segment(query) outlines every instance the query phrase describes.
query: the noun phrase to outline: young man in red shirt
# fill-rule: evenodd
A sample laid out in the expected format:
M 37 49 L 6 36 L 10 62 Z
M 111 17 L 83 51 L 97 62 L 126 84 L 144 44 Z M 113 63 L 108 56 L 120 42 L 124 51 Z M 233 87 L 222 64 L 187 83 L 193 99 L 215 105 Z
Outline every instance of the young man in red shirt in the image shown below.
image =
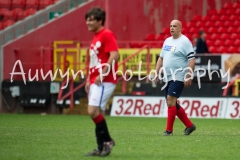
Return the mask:
M 105 11 L 100 8 L 93 8 L 86 13 L 85 17 L 88 30 L 94 33 L 94 37 L 91 44 L 90 49 L 90 57 L 89 76 L 85 85 L 85 89 L 88 94 L 88 112 L 96 127 L 95 130 L 97 141 L 98 148 L 85 155 L 88 156 L 106 156 L 110 154 L 112 148 L 115 144 L 114 140 L 110 136 L 104 115 L 105 107 L 116 86 L 117 80 L 116 76 L 112 72 L 112 66 L 117 72 L 118 66 L 117 62 L 119 58 L 118 48 L 115 36 L 110 30 L 104 28 L 105 16 L 106 15 Z

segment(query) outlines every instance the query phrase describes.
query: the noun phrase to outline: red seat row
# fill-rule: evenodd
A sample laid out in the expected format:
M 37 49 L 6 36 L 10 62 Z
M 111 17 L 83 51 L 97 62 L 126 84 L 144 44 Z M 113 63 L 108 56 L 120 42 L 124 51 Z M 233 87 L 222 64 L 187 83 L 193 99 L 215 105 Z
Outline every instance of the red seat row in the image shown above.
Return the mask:
M 2 8 L 4 9 L 0 9 L 0 15 L 3 15 L 3 20 L 15 20 L 13 21 L 21 20 L 30 15 L 32 15 L 36 13 L 38 11 L 34 8 L 29 8 L 25 10 L 24 10 L 21 8 L 15 8 L 11 10 L 5 9 L 7 8 Z
M 34 8 L 41 9 L 46 7 L 47 6 L 57 2 L 59 0 L 0 0 L 0 5 L 1 7 L 10 8 Z
M 193 23 L 193 22 L 186 24 L 189 25 L 185 28 L 195 27 L 199 28 L 203 27 L 201 28 L 217 27 L 227 27 L 238 26 L 240 24 L 240 20 L 235 21 L 231 21 L 227 20 L 228 21 L 200 21 Z
M 0 23 L 0 30 L 4 29 L 5 28 L 14 24 L 16 22 L 12 20 L 6 20 L 1 22 Z
M 225 47 L 229 46 L 227 47 L 232 46 L 240 47 L 240 39 L 232 40 L 228 39 L 224 40 L 215 39 L 217 40 L 210 39 L 210 41 L 208 38 L 207 43 L 209 46 L 217 46 L 219 47 L 220 46 L 227 46 Z
M 230 54 L 235 53 L 240 53 L 240 47 L 232 46 L 227 47 L 225 46 L 218 46 L 220 47 L 214 46 L 210 46 L 209 48 L 209 52 L 212 53 L 218 53 L 216 54 L 221 53 L 232 53 Z

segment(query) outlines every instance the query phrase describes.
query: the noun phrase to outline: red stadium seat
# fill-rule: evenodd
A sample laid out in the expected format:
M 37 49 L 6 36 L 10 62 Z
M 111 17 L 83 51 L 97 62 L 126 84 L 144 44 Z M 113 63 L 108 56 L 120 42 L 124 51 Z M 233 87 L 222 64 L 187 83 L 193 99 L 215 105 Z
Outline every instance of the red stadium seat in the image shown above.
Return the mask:
M 184 34 L 188 34 L 189 33 L 189 29 L 187 28 L 182 28 L 182 33 Z
M 236 53 L 240 53 L 240 47 L 238 47 L 238 52 Z
M 210 38 L 213 40 L 219 39 L 220 36 L 214 32 L 213 35 L 212 33 Z
M 217 39 L 214 43 L 215 46 L 220 47 L 218 46 L 223 46 L 224 45 L 224 41 L 218 40 Z
M 24 0 L 12 0 L 12 8 L 24 8 L 26 4 L 26 1 Z
M 10 10 L 7 10 L 3 13 L 4 17 L 3 19 L 5 20 L 9 19 L 16 20 L 17 16 L 18 15 L 14 14 L 14 12 Z
M 240 14 L 240 8 L 239 8 L 235 10 L 235 14 L 238 15 Z
M 220 39 L 222 40 L 226 40 L 230 39 L 230 34 L 224 33 L 220 35 Z
M 196 27 L 200 28 L 205 26 L 203 22 L 201 21 L 197 21 L 195 25 Z
M 4 26 L 2 22 L 0 20 L 0 30 L 3 30 L 4 28 Z
M 207 14 L 211 16 L 214 15 L 218 14 L 217 11 L 218 10 L 213 9 L 211 10 L 209 10 Z
M 218 52 L 221 53 L 227 53 L 228 51 L 227 47 L 221 46 L 218 48 Z
M 187 23 L 183 21 L 182 24 L 182 28 L 186 28 L 187 27 Z
M 238 39 L 238 34 L 234 33 L 232 33 L 230 37 L 233 41 L 234 40 Z
M 42 9 L 54 3 L 53 2 L 52 0 L 41 0 L 39 4 L 39 9 Z
M 240 21 L 239 16 L 235 15 L 231 15 L 230 18 L 231 21 L 239 21 L 239 19 Z
M 18 13 L 17 20 L 21 20 L 28 16 L 27 12 L 25 11 L 19 11 Z
M 238 52 L 238 48 L 233 46 L 230 46 L 228 49 L 228 53 L 237 53 Z
M 217 47 L 213 46 L 210 46 L 209 48 L 209 52 L 212 53 L 218 53 Z
M 161 41 L 165 40 L 164 37 L 164 35 L 162 34 L 158 34 L 160 35 L 157 35 L 156 39 L 157 41 Z
M 162 33 L 166 33 L 169 34 L 170 32 L 170 28 L 163 28 Z
M 226 9 L 226 14 L 229 15 L 234 15 L 235 14 L 235 10 L 237 9 L 228 9 L 227 11 Z
M 39 0 L 26 0 L 26 8 L 34 8 L 38 9 L 39 7 Z
M 209 28 L 208 29 L 208 33 L 216 33 L 217 32 L 217 28 L 215 27 L 211 27 Z
M 148 34 L 145 38 L 144 40 L 150 41 L 154 41 L 155 39 L 155 34 Z
M 206 21 L 205 23 L 205 27 L 209 27 L 207 28 L 212 27 L 214 26 L 214 22 L 212 21 Z
M 1 20 L 0 21 L 6 18 L 5 17 L 4 15 L 6 14 L 4 13 L 10 11 L 6 8 L 0 8 L 0 12 Z
M 11 10 L 15 13 L 14 14 L 18 15 L 19 11 L 20 12 L 24 10 L 21 8 L 15 8 Z
M 218 15 L 212 15 L 211 18 L 212 21 L 216 21 L 220 20 L 220 16 Z
M 232 3 L 225 3 L 223 7 L 225 9 L 232 9 L 233 5 L 232 7 Z
M 236 2 L 231 6 L 235 9 L 239 9 L 240 7 L 240 2 L 239 4 L 240 0 L 237 4 Z
M 3 22 L 4 28 L 5 28 L 14 24 L 16 22 L 12 20 L 6 20 L 4 21 Z
M 218 33 L 226 33 L 227 32 L 227 28 L 223 27 L 219 27 L 217 30 Z
M 195 27 L 189 29 L 189 33 L 193 34 L 197 33 L 195 34 L 198 34 L 199 30 L 198 28 L 193 28 Z
M 37 11 L 35 8 L 29 8 L 25 10 L 25 11 L 27 15 L 27 16 L 35 14 Z
M 210 46 L 214 46 L 214 41 L 212 40 L 206 40 L 207 45 L 210 47 Z
M 10 10 L 7 8 L 0 8 L 0 15 L 4 15 L 5 11 L 6 12 Z
M 225 27 L 231 27 L 235 24 L 231 21 L 225 21 L 224 24 Z
M 202 16 L 196 15 L 198 16 L 194 16 L 192 20 L 193 22 L 197 22 L 202 20 Z
M 166 33 L 162 35 L 164 36 L 164 40 L 171 36 L 170 33 Z
M 231 40 L 228 39 L 224 41 L 224 45 L 228 47 L 233 45 L 235 43 L 233 42 L 235 41 Z
M 233 25 L 236 26 L 240 26 L 240 21 L 237 21 L 233 22 Z
M 216 21 L 214 25 L 218 27 L 220 27 L 224 26 L 224 22 L 222 21 Z
M 239 47 L 240 45 L 240 39 L 236 39 L 234 43 L 234 45 Z
M 220 9 L 218 13 L 221 15 L 226 15 L 226 11 L 228 10 L 225 9 Z
M 237 28 L 235 27 L 228 27 L 227 32 L 232 33 L 236 33 L 237 32 Z
M 229 20 L 229 16 L 227 15 L 221 15 L 220 18 L 221 21 L 228 21 Z
M 237 30 L 238 33 L 240 33 L 240 27 L 238 27 Z
M 12 3 L 12 1 L 10 0 L 0 0 L 0 7 L 10 8 Z
M 202 18 L 204 22 L 205 21 L 206 22 L 211 20 L 211 16 L 209 15 L 206 16 Z
M 185 25 L 187 25 L 187 29 L 188 28 L 196 27 L 196 23 L 194 22 L 189 22 Z
M 56 3 L 60 1 L 61 0 L 53 0 L 53 3 Z

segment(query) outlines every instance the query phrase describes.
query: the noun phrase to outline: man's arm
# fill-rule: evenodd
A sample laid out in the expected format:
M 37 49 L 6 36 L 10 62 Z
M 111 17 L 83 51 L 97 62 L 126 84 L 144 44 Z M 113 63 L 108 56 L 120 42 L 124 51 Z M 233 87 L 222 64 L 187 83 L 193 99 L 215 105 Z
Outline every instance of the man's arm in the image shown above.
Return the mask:
M 156 65 L 156 71 L 157 75 L 154 75 L 158 77 L 153 77 L 155 78 L 154 81 L 156 84 L 159 80 L 158 75 L 161 74 L 159 72 L 163 64 L 163 59 L 160 55 L 159 57 Z
M 163 58 L 160 56 L 159 56 L 156 66 L 156 72 L 158 73 L 160 69 L 162 66 L 163 62 Z
M 190 60 L 189 59 L 188 67 L 189 67 L 192 69 L 191 72 L 189 68 L 188 72 L 191 73 L 194 71 L 195 65 L 195 58 L 194 58 Z
M 192 82 L 192 78 L 191 80 L 190 78 L 194 71 L 195 65 L 195 58 L 194 58 L 190 60 L 189 61 L 188 66 L 189 68 L 188 73 L 186 78 L 188 79 L 185 81 L 184 82 L 185 87 L 187 87 L 191 86 Z
M 111 51 L 109 52 L 110 56 L 107 62 L 107 64 L 110 66 L 108 67 L 109 66 L 104 66 L 103 70 L 102 68 L 102 72 L 95 80 L 95 84 L 100 85 L 104 79 L 106 77 L 102 76 L 102 75 L 106 73 L 110 70 L 111 70 L 112 66 L 114 67 L 112 64 L 114 60 L 115 62 L 115 63 L 119 60 L 120 56 L 118 52 L 119 51 Z
M 108 72 L 108 68 L 110 70 L 112 68 L 112 64 L 114 60 L 115 62 L 115 63 L 119 60 L 120 56 L 118 52 L 119 51 L 112 51 L 108 54 L 110 54 L 110 56 L 107 62 L 108 65 L 109 63 L 110 67 L 111 68 L 106 67 L 106 66 L 103 68 L 102 73 L 103 74 Z

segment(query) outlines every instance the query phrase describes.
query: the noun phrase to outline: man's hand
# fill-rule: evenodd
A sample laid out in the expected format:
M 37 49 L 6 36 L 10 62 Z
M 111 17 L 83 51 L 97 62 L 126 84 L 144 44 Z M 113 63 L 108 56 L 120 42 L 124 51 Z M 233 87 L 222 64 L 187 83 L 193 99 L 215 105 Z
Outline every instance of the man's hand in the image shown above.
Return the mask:
M 191 86 L 192 84 L 192 79 L 187 79 L 189 80 L 185 80 L 184 83 L 185 87 L 187 88 Z
M 97 76 L 94 82 L 95 84 L 100 85 L 101 85 L 103 80 L 104 80 L 104 77 L 102 77 L 102 81 L 100 76 L 101 75 Z
M 154 82 L 156 85 L 159 81 L 159 78 L 157 76 L 154 80 Z
M 85 90 L 87 93 L 88 95 L 90 87 L 90 82 L 88 80 L 85 85 Z

